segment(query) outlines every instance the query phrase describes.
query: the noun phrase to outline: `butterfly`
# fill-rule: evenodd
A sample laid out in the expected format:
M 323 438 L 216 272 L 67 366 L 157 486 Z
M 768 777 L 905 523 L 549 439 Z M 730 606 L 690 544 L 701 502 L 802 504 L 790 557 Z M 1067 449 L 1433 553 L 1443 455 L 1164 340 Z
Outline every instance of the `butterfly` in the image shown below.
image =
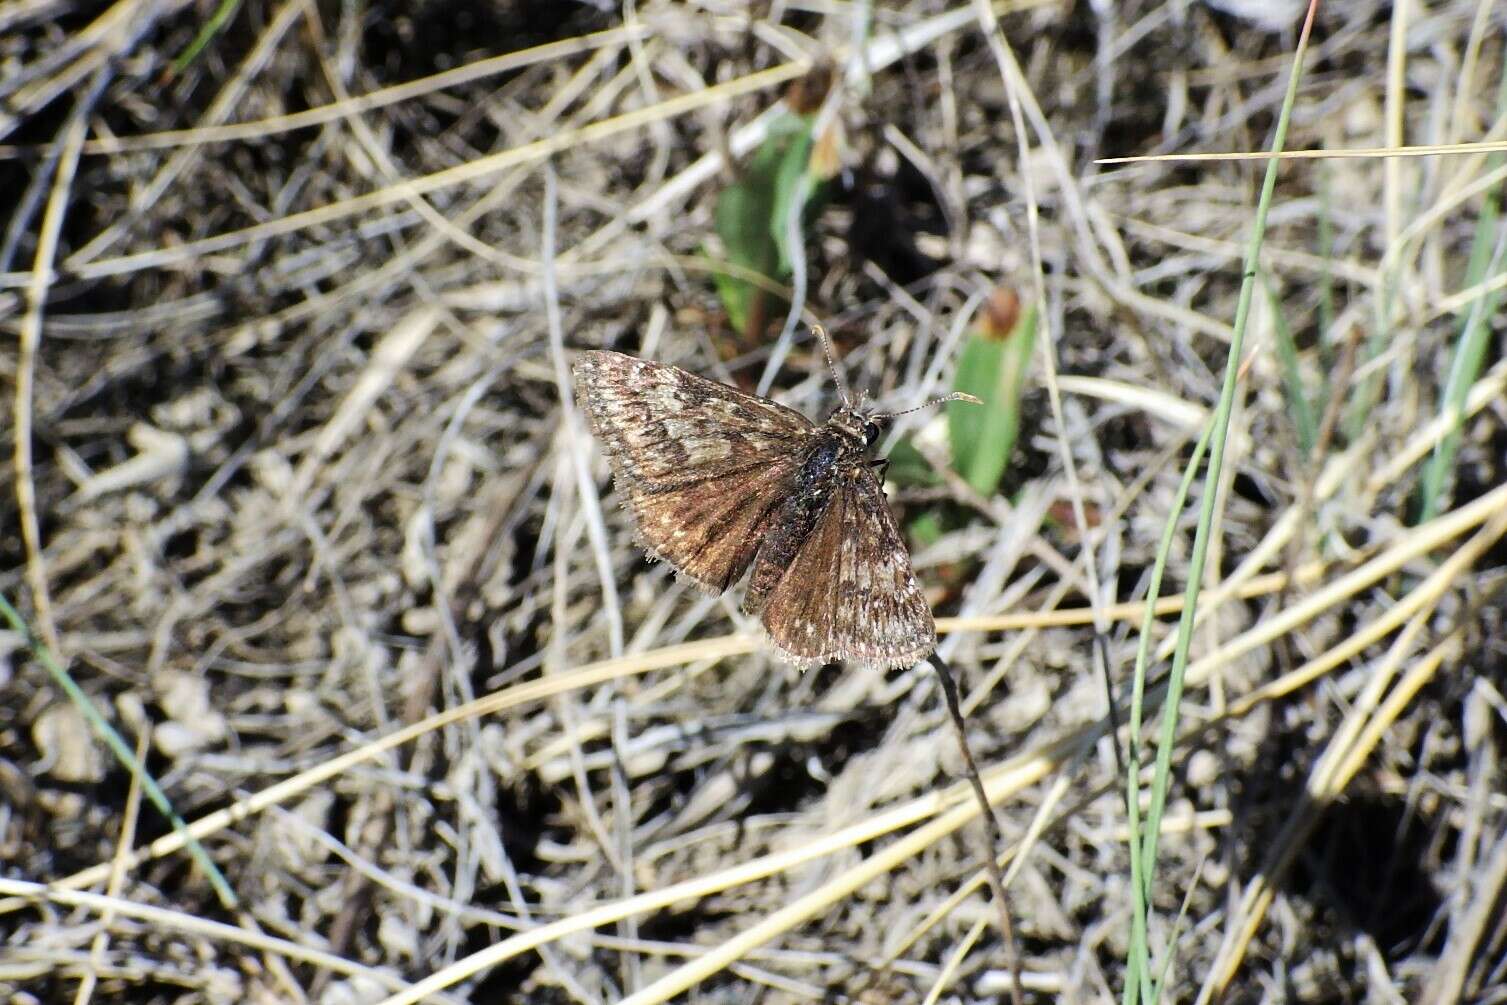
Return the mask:
M 752 568 L 742 610 L 760 619 L 776 655 L 804 667 L 845 660 L 886 667 L 910 667 L 930 655 L 937 643 L 933 619 L 915 578 L 906 546 L 887 503 L 881 478 L 888 461 L 871 456 L 883 423 L 901 413 L 868 413 L 853 405 L 819 328 L 843 402 L 821 426 L 788 407 L 669 365 L 602 350 L 584 352 L 574 366 L 576 388 L 635 522 L 640 546 L 709 594 L 723 593 Z M 957 393 L 939 401 L 977 399 Z

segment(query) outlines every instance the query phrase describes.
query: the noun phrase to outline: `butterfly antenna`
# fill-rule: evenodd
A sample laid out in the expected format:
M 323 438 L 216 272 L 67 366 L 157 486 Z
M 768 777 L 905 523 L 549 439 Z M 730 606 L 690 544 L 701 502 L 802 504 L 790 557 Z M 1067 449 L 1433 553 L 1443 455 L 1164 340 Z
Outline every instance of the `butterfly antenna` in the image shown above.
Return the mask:
M 963 392 L 955 392 L 932 400 L 923 404 L 897 412 L 871 414 L 869 419 L 893 418 L 952 401 L 963 401 L 975 404 L 983 404 L 982 400 L 973 395 Z
M 812 334 L 817 336 L 821 342 L 827 363 L 837 385 L 845 406 L 852 408 L 851 395 L 847 384 L 835 361 L 835 357 L 831 341 L 825 329 L 819 324 L 813 323 L 811 327 Z

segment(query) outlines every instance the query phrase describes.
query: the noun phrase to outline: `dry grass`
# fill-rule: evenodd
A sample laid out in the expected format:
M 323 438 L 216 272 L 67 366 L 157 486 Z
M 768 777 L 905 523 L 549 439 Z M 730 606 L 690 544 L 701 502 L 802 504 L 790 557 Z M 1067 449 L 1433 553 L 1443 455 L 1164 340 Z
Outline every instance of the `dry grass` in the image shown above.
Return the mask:
M 774 350 L 726 327 L 709 278 L 713 198 L 782 87 L 826 55 L 851 71 L 841 102 L 849 186 L 820 217 L 808 249 L 805 308 L 838 338 L 850 381 L 900 407 L 947 388 L 961 325 L 996 284 L 1043 301 L 1042 356 L 1004 495 L 979 500 L 956 486 L 891 493 L 905 516 L 952 504 L 969 519 L 916 554 L 1010 848 L 1004 850 L 1028 1001 L 1118 1001 L 1132 925 L 1124 789 L 1095 654 L 1126 695 L 1147 575 L 1185 459 L 1217 398 L 1262 164 L 1220 160 L 1096 166 L 1097 156 L 1262 151 L 1282 100 L 1299 11 L 1275 30 L 1196 3 L 956 3 L 763 5 L 642 3 L 605 14 L 591 4 L 244 5 L 182 76 L 164 75 L 215 6 L 125 1 L 91 10 L 43 1 L 0 5 L 0 333 L 1 453 L 0 587 L 161 782 L 240 898 L 226 910 L 168 828 L 13 633 L 0 633 L 0 994 L 25 1001 L 663 1001 L 683 989 L 713 1002 L 996 1000 L 1010 981 L 980 863 L 987 851 L 931 671 L 793 673 L 761 655 L 731 601 L 701 597 L 640 557 L 562 378 L 571 351 L 608 345 L 753 386 Z M 1498 760 L 1507 729 L 1502 587 L 1507 526 L 1507 363 L 1496 323 L 1436 520 L 1415 525 L 1420 471 L 1451 427 L 1440 406 L 1462 322 L 1504 280 L 1467 281 L 1467 260 L 1502 178 L 1504 19 L 1488 0 L 1386 5 L 1361 1 L 1322 7 L 1287 146 L 1295 151 L 1456 145 L 1427 157 L 1294 159 L 1282 166 L 1262 257 L 1270 301 L 1258 293 L 1221 482 L 1219 508 L 1185 697 L 1149 941 L 1175 1001 L 1507 1001 L 1507 807 Z M 1345 394 L 1311 453 L 1302 449 L 1277 344 L 1285 325 L 1318 419 L 1326 379 Z M 815 416 L 832 402 L 820 351 L 801 339 L 777 373 L 781 398 Z M 1193 536 L 1193 511 L 1178 523 L 1165 593 L 1177 591 Z M 1161 600 L 1154 653 L 1164 668 L 1179 601 Z M 927 452 L 940 416 L 907 418 Z

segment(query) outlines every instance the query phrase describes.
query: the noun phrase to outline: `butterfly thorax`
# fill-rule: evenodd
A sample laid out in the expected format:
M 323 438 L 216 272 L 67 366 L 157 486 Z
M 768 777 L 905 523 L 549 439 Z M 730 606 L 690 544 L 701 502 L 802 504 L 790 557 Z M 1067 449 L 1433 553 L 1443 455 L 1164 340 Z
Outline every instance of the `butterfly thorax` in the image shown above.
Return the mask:
M 845 405 L 834 412 L 824 425 L 814 430 L 810 436 L 796 481 L 802 492 L 814 497 L 810 502 L 819 504 L 833 487 L 841 473 L 859 465 L 867 464 L 869 451 L 878 438 L 879 428 L 872 419 Z

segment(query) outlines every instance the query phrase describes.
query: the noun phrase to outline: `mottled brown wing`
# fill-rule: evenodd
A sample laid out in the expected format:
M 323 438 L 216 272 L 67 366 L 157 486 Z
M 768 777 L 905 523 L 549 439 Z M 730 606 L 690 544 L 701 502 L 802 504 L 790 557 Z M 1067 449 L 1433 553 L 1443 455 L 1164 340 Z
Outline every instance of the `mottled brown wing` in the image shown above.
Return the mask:
M 879 478 L 865 465 L 855 465 L 840 474 L 830 501 L 787 572 L 770 595 L 761 617 L 771 642 L 782 657 L 804 666 L 842 659 L 887 667 L 910 667 L 930 654 L 937 643 L 931 612 L 915 580 L 907 549 L 888 506 Z
M 646 549 L 710 593 L 722 592 L 741 576 L 761 541 L 769 515 L 792 489 L 804 442 L 815 429 L 803 415 L 776 403 L 667 365 L 606 351 L 584 352 L 574 367 L 579 396 L 602 443 Z

